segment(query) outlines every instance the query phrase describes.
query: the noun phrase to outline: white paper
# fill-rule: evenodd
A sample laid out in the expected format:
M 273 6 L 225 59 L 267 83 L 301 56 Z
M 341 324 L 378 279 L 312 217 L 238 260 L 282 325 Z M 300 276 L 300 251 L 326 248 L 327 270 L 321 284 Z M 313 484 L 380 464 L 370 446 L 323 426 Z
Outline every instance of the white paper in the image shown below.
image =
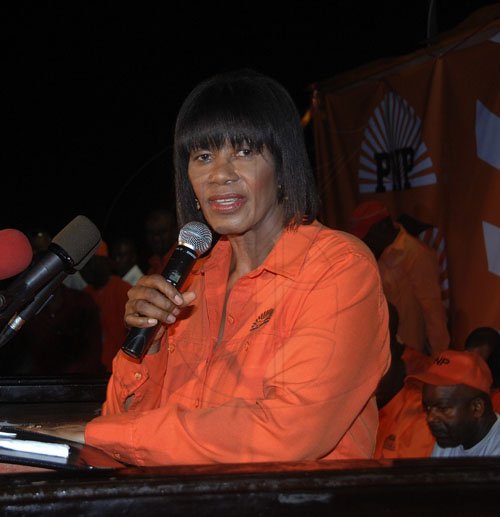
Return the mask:
M 48 443 L 29 440 L 9 439 L 0 437 L 0 447 L 6 448 L 19 451 L 67 458 L 69 455 L 70 446 L 66 444 Z

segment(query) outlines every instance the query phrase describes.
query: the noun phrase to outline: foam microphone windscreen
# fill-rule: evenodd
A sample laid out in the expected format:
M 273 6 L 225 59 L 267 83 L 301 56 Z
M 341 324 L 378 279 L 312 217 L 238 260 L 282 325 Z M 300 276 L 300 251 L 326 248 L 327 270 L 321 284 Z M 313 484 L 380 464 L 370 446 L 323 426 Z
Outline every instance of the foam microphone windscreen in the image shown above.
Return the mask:
M 80 271 L 83 267 L 94 254 L 98 248 L 101 242 L 101 235 L 99 229 L 86 216 L 80 215 L 75 218 L 53 238 L 51 245 L 56 245 L 69 256 L 73 264 L 74 270 Z
M 33 255 L 32 247 L 30 242 L 26 235 L 20 231 L 15 229 L 5 229 L 0 231 L 0 280 L 7 279 L 20 273 L 26 269 L 31 263 Z

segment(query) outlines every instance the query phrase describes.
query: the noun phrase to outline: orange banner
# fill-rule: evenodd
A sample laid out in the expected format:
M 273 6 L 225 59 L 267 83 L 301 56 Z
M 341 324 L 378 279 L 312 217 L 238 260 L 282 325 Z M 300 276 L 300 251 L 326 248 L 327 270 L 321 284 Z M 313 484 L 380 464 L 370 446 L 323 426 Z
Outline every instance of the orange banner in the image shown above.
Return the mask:
M 449 325 L 454 347 L 461 348 L 468 333 L 478 326 L 500 327 L 500 23 L 498 19 L 476 19 L 474 25 L 460 28 L 425 50 L 390 61 L 378 62 L 316 85 L 313 124 L 318 183 L 323 203 L 320 219 L 329 226 L 347 230 L 353 209 L 362 200 L 374 198 L 385 202 L 395 219 L 405 214 L 432 226 L 419 236 L 436 249 L 440 262 L 443 299 L 449 306 Z

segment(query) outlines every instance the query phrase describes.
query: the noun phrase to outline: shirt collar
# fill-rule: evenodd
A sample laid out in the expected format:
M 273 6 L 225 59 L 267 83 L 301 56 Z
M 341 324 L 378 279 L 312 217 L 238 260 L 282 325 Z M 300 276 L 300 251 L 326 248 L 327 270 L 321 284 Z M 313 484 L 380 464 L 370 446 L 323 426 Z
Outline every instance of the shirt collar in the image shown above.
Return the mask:
M 322 227 L 321 223 L 315 221 L 309 225 L 301 225 L 296 228 L 290 229 L 285 229 L 269 254 L 264 261 L 259 267 L 249 274 L 250 277 L 256 276 L 265 270 L 290 278 L 296 277 L 301 271 L 308 253 L 308 252 Z M 224 239 L 220 239 L 208 256 L 196 262 L 192 272 L 196 274 L 215 268 L 228 261 L 231 253 L 230 243 Z

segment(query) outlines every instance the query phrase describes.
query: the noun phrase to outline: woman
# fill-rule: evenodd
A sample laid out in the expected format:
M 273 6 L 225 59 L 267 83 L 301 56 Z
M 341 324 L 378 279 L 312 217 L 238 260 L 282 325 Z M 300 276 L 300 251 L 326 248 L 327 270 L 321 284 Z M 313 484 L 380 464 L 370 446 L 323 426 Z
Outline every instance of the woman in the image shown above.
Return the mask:
M 374 391 L 389 362 L 388 312 L 374 258 L 362 242 L 350 235 L 328 229 L 316 221 L 317 200 L 298 112 L 287 91 L 272 79 L 250 71 L 241 71 L 212 77 L 198 85 L 185 100 L 176 123 L 174 153 L 179 226 L 194 220 L 207 223 L 220 238 L 208 255 L 198 260 L 181 293 L 159 275 L 145 276 L 130 290 L 125 319 L 129 327 L 150 327 L 160 323 L 156 337 L 143 362 L 134 361 L 121 352 L 115 358 L 102 415 L 85 426 L 85 441 L 128 463 L 142 465 L 221 463 L 371 457 L 378 423 Z

